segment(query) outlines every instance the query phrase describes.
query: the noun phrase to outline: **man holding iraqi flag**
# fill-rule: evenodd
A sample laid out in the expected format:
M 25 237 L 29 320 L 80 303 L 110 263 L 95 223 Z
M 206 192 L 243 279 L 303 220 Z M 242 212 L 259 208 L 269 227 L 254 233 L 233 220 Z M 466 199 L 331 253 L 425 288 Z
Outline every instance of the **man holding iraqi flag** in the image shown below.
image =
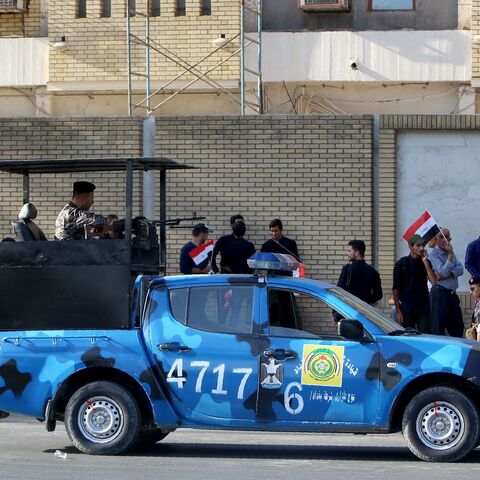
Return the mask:
M 192 241 L 186 243 L 183 247 L 180 254 L 180 270 L 183 274 L 187 274 L 209 273 L 210 269 L 210 260 L 214 245 L 213 240 L 208 241 L 208 233 L 211 231 L 206 224 L 201 223 L 194 226 L 192 230 Z
M 451 241 L 451 235 L 449 229 L 444 227 L 440 229 L 435 221 L 428 211 L 425 211 L 415 223 L 407 230 L 402 237 L 408 241 L 414 235 L 418 235 L 426 243 L 436 236 L 438 241 L 428 257 L 433 272 L 432 287 L 430 294 L 431 308 L 430 324 L 432 333 L 438 335 L 445 335 L 445 330 L 453 337 L 462 337 L 464 329 L 463 317 L 459 298 L 456 293 L 458 286 L 458 279 L 463 273 L 463 264 L 456 258 Z

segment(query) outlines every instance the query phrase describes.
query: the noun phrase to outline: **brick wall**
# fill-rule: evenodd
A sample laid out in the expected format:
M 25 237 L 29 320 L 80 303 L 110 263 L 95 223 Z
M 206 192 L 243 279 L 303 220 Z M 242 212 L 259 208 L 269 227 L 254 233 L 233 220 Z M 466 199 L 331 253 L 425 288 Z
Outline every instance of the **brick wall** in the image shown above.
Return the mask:
M 49 0 L 49 37 L 51 41 L 58 41 L 62 36 L 67 38 L 70 47 L 65 51 L 51 51 L 50 62 L 50 82 L 119 81 L 127 82 L 127 22 L 125 16 L 124 0 L 111 0 L 112 16 L 108 18 L 101 18 L 101 0 L 92 0 L 87 3 L 87 18 L 76 18 L 76 1 Z M 155 45 L 160 45 L 168 49 L 191 64 L 198 62 L 213 50 L 212 41 L 221 33 L 230 38 L 239 33 L 239 22 L 240 2 L 235 0 L 212 0 L 212 15 L 200 15 L 200 0 L 187 0 L 186 16 L 175 16 L 176 0 L 161 0 L 161 15 L 150 18 L 150 35 Z M 152 81 L 166 81 L 185 71 L 172 61 L 152 50 L 151 57 L 151 69 Z M 212 78 L 226 80 L 239 79 L 239 61 L 236 57 L 211 73 Z M 145 72 L 145 48 L 137 44 L 132 44 L 132 70 Z M 203 70 L 207 70 L 229 55 L 233 51 L 228 49 L 212 56 L 197 67 Z M 140 37 L 145 37 L 145 18 L 140 15 L 131 18 L 131 32 Z M 137 11 L 144 14 L 147 10 L 147 0 L 137 0 Z M 192 79 L 187 74 L 179 80 Z M 141 77 L 135 77 L 134 80 L 144 83 Z
M 194 211 L 205 216 L 215 231 L 214 238 L 229 232 L 228 219 L 232 214 L 240 212 L 245 216 L 248 229 L 247 236 L 258 249 L 269 236 L 268 223 L 272 218 L 280 217 L 284 223 L 284 234 L 296 240 L 310 277 L 336 281 L 345 258 L 344 252 L 347 241 L 353 238 L 363 238 L 367 244 L 369 259 L 372 246 L 372 120 L 370 116 L 243 116 L 225 117 L 181 117 L 157 118 L 156 142 L 163 155 L 194 166 L 199 169 L 168 174 L 168 213 L 174 217 L 188 215 Z M 178 272 L 178 257 L 180 246 L 190 238 L 188 230 L 168 230 L 169 273 Z
M 246 218 L 249 238 L 258 247 L 269 237 L 268 224 L 273 217 L 280 217 L 284 223 L 284 234 L 296 239 L 309 276 L 336 282 L 344 259 L 345 244 L 352 238 L 365 238 L 370 255 L 372 244 L 372 120 L 370 116 L 246 116 L 224 117 L 163 117 L 156 120 L 156 153 L 199 168 L 192 170 L 168 172 L 168 217 L 190 216 L 193 211 L 206 216 L 216 238 L 228 231 L 228 220 L 232 213 L 241 212 Z M 142 141 L 142 119 L 116 118 L 64 119 L 0 119 L 0 160 L 30 158 L 60 158 L 92 156 L 141 155 Z M 70 197 L 72 181 L 79 175 L 31 176 L 31 199 L 39 210 L 38 224 L 52 239 L 56 214 Z M 97 184 L 95 211 L 103 214 L 118 212 L 122 216 L 124 178 L 120 175 L 100 175 L 88 174 L 80 176 Z M 1 187 L 0 234 L 10 235 L 10 222 L 15 219 L 22 204 L 22 177 L 0 174 Z M 190 238 L 190 229 L 167 230 L 169 267 L 168 274 L 177 273 L 180 247 Z M 137 178 L 137 213 L 142 192 Z M 326 313 L 324 322 L 329 325 L 330 319 Z
M 9 160 L 39 158 L 47 159 L 81 157 L 141 155 L 142 139 L 142 120 L 118 117 L 114 119 L 102 118 L 76 119 L 0 119 L 0 160 Z M 53 239 L 55 218 L 62 206 L 70 199 L 72 182 L 78 179 L 83 179 L 96 182 L 97 188 L 93 210 L 103 214 L 116 213 L 120 216 L 124 216 L 124 175 L 115 173 L 99 176 L 92 173 L 79 174 L 31 175 L 30 180 L 31 201 L 36 205 L 39 213 L 36 222 L 44 231 L 48 238 Z M 2 237 L 11 235 L 11 221 L 16 219 L 22 204 L 22 177 L 18 175 L 0 173 L 0 232 Z M 138 174 L 135 184 L 136 211 L 138 213 L 142 192 Z
M 473 39 L 480 34 L 480 0 L 471 0 L 472 6 L 471 31 L 472 39 Z M 480 44 L 473 41 L 471 46 L 472 58 L 472 63 L 471 72 L 472 80 L 480 78 Z

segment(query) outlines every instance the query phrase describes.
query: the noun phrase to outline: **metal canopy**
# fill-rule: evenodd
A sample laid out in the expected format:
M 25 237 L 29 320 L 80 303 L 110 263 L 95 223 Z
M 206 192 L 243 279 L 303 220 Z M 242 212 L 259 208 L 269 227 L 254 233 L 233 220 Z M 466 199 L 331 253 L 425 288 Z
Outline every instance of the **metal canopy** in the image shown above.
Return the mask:
M 48 159 L 22 160 L 0 161 L 0 171 L 25 175 L 34 174 L 61 173 L 71 173 L 101 171 L 125 171 L 130 167 L 137 171 L 156 170 L 164 171 L 174 169 L 185 169 L 196 168 L 191 166 L 182 164 L 168 158 L 162 157 L 116 157 L 108 158 L 99 157 L 95 158 Z
M 23 204 L 29 202 L 30 192 L 30 174 L 53 174 L 90 172 L 125 171 L 125 235 L 129 258 L 131 258 L 131 247 L 133 200 L 133 171 L 160 170 L 160 197 L 161 201 L 160 210 L 160 257 L 166 269 L 166 233 L 165 229 L 166 211 L 166 171 L 176 169 L 192 169 L 197 167 L 181 164 L 168 158 L 155 156 L 141 157 L 129 156 L 125 157 L 106 157 L 84 158 L 54 159 L 42 159 L 20 160 L 0 161 L 0 172 L 4 172 L 22 175 L 23 179 Z

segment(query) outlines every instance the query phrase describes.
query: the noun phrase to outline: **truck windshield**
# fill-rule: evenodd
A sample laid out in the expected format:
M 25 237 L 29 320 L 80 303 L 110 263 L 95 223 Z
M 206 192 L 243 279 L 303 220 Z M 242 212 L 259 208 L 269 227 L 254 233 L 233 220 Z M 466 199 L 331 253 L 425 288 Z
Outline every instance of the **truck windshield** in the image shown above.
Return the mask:
M 379 328 L 388 334 L 399 330 L 403 330 L 402 326 L 385 316 L 369 305 L 353 295 L 340 288 L 332 288 L 328 289 L 329 293 L 337 297 L 367 318 Z

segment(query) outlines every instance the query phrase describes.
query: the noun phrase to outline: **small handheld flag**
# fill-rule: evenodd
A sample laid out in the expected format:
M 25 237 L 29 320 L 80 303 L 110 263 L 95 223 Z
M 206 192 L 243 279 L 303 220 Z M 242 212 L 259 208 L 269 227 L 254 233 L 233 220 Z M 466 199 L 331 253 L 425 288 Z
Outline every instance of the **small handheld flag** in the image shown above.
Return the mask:
M 427 210 L 407 229 L 407 231 L 403 234 L 403 238 L 408 241 L 415 234 L 420 236 L 423 240 L 426 243 L 432 239 L 440 230 L 437 223 Z
M 300 278 L 304 278 L 305 276 L 305 265 L 302 263 L 300 263 L 297 269 L 293 270 L 293 277 Z
M 215 241 L 211 240 L 191 250 L 189 254 L 192 259 L 197 266 L 207 259 L 209 254 L 213 251 L 214 243 Z

